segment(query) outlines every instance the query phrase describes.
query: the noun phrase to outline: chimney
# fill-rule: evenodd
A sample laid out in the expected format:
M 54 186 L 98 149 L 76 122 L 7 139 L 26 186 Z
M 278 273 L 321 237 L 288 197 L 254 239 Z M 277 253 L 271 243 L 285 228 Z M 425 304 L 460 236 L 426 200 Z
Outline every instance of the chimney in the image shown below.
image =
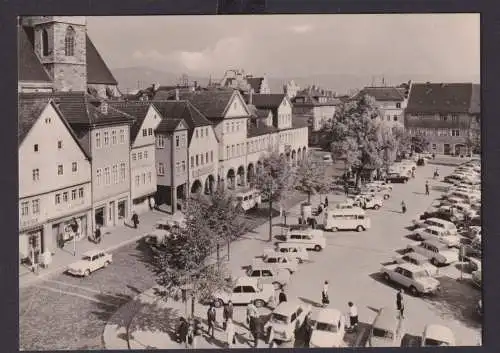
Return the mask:
M 175 100 L 177 101 L 181 100 L 179 98 L 179 88 L 176 88 L 175 91 Z

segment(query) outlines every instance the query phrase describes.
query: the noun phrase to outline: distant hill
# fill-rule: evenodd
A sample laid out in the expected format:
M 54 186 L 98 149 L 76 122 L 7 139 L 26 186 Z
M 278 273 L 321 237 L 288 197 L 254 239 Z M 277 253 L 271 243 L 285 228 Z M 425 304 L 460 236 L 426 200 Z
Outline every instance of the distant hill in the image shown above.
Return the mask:
M 334 91 L 339 94 L 343 94 L 371 85 L 373 80 L 375 85 L 381 85 L 381 76 L 377 76 L 376 81 L 372 76 L 359 74 L 326 74 L 324 75 L 313 75 L 306 77 L 301 77 L 279 78 L 268 75 L 269 85 L 273 93 L 281 93 L 285 83 L 293 79 L 300 87 L 306 87 L 313 84 L 322 88 Z M 182 73 L 172 73 L 146 67 L 113 68 L 112 72 L 119 83 L 120 90 L 124 93 L 142 88 L 148 87 L 153 83 L 158 83 L 161 85 L 174 85 L 179 83 Z M 439 80 L 431 75 L 416 75 L 408 74 L 406 75 L 385 75 L 384 79 L 387 85 L 397 85 L 410 80 L 414 82 L 472 82 L 479 83 L 479 76 L 467 75 L 459 78 L 445 77 L 439 77 Z M 189 76 L 189 82 L 196 81 L 203 86 L 208 85 L 209 77 L 201 77 Z M 214 77 L 213 80 L 218 81 L 222 77 Z

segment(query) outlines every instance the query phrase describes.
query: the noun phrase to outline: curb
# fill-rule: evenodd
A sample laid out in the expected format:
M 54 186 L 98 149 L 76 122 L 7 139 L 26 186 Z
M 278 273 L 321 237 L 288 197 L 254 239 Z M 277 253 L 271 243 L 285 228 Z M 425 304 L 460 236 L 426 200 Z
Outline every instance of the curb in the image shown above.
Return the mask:
M 37 282 L 47 277 L 55 274 L 64 272 L 64 269 L 69 265 L 60 265 L 60 266 L 47 269 L 44 270 L 44 272 L 37 275 L 28 272 L 20 276 L 20 278 L 27 278 L 27 275 L 32 275 L 33 277 L 24 281 L 19 281 L 19 289 L 24 288 Z M 106 252 L 111 252 L 121 247 L 137 241 L 143 238 L 145 234 L 142 234 L 123 241 L 117 244 L 112 245 L 104 249 L 102 249 Z

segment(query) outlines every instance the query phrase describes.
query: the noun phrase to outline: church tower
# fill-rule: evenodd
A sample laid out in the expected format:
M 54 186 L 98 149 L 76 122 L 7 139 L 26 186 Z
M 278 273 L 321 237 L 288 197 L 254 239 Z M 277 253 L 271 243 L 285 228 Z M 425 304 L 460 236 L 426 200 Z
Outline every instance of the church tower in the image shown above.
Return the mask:
M 31 29 L 32 40 L 35 52 L 44 66 L 53 81 L 54 91 L 72 92 L 87 92 L 86 42 L 86 17 L 82 16 L 31 16 L 22 18 L 22 25 Z

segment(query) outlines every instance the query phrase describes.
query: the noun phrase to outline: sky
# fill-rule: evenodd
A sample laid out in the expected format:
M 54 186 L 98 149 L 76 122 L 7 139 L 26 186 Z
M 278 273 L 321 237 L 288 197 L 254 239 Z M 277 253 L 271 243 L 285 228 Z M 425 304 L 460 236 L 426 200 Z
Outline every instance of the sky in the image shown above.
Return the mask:
M 168 72 L 207 76 L 221 76 L 226 69 L 241 68 L 256 75 L 264 74 L 275 77 L 304 77 L 310 75 L 335 74 L 386 74 L 401 75 L 410 74 L 455 77 L 459 80 L 462 76 L 480 75 L 480 22 L 478 14 L 409 14 L 359 15 L 311 15 L 177 16 L 93 17 L 88 17 L 88 32 L 110 69 L 141 66 Z

